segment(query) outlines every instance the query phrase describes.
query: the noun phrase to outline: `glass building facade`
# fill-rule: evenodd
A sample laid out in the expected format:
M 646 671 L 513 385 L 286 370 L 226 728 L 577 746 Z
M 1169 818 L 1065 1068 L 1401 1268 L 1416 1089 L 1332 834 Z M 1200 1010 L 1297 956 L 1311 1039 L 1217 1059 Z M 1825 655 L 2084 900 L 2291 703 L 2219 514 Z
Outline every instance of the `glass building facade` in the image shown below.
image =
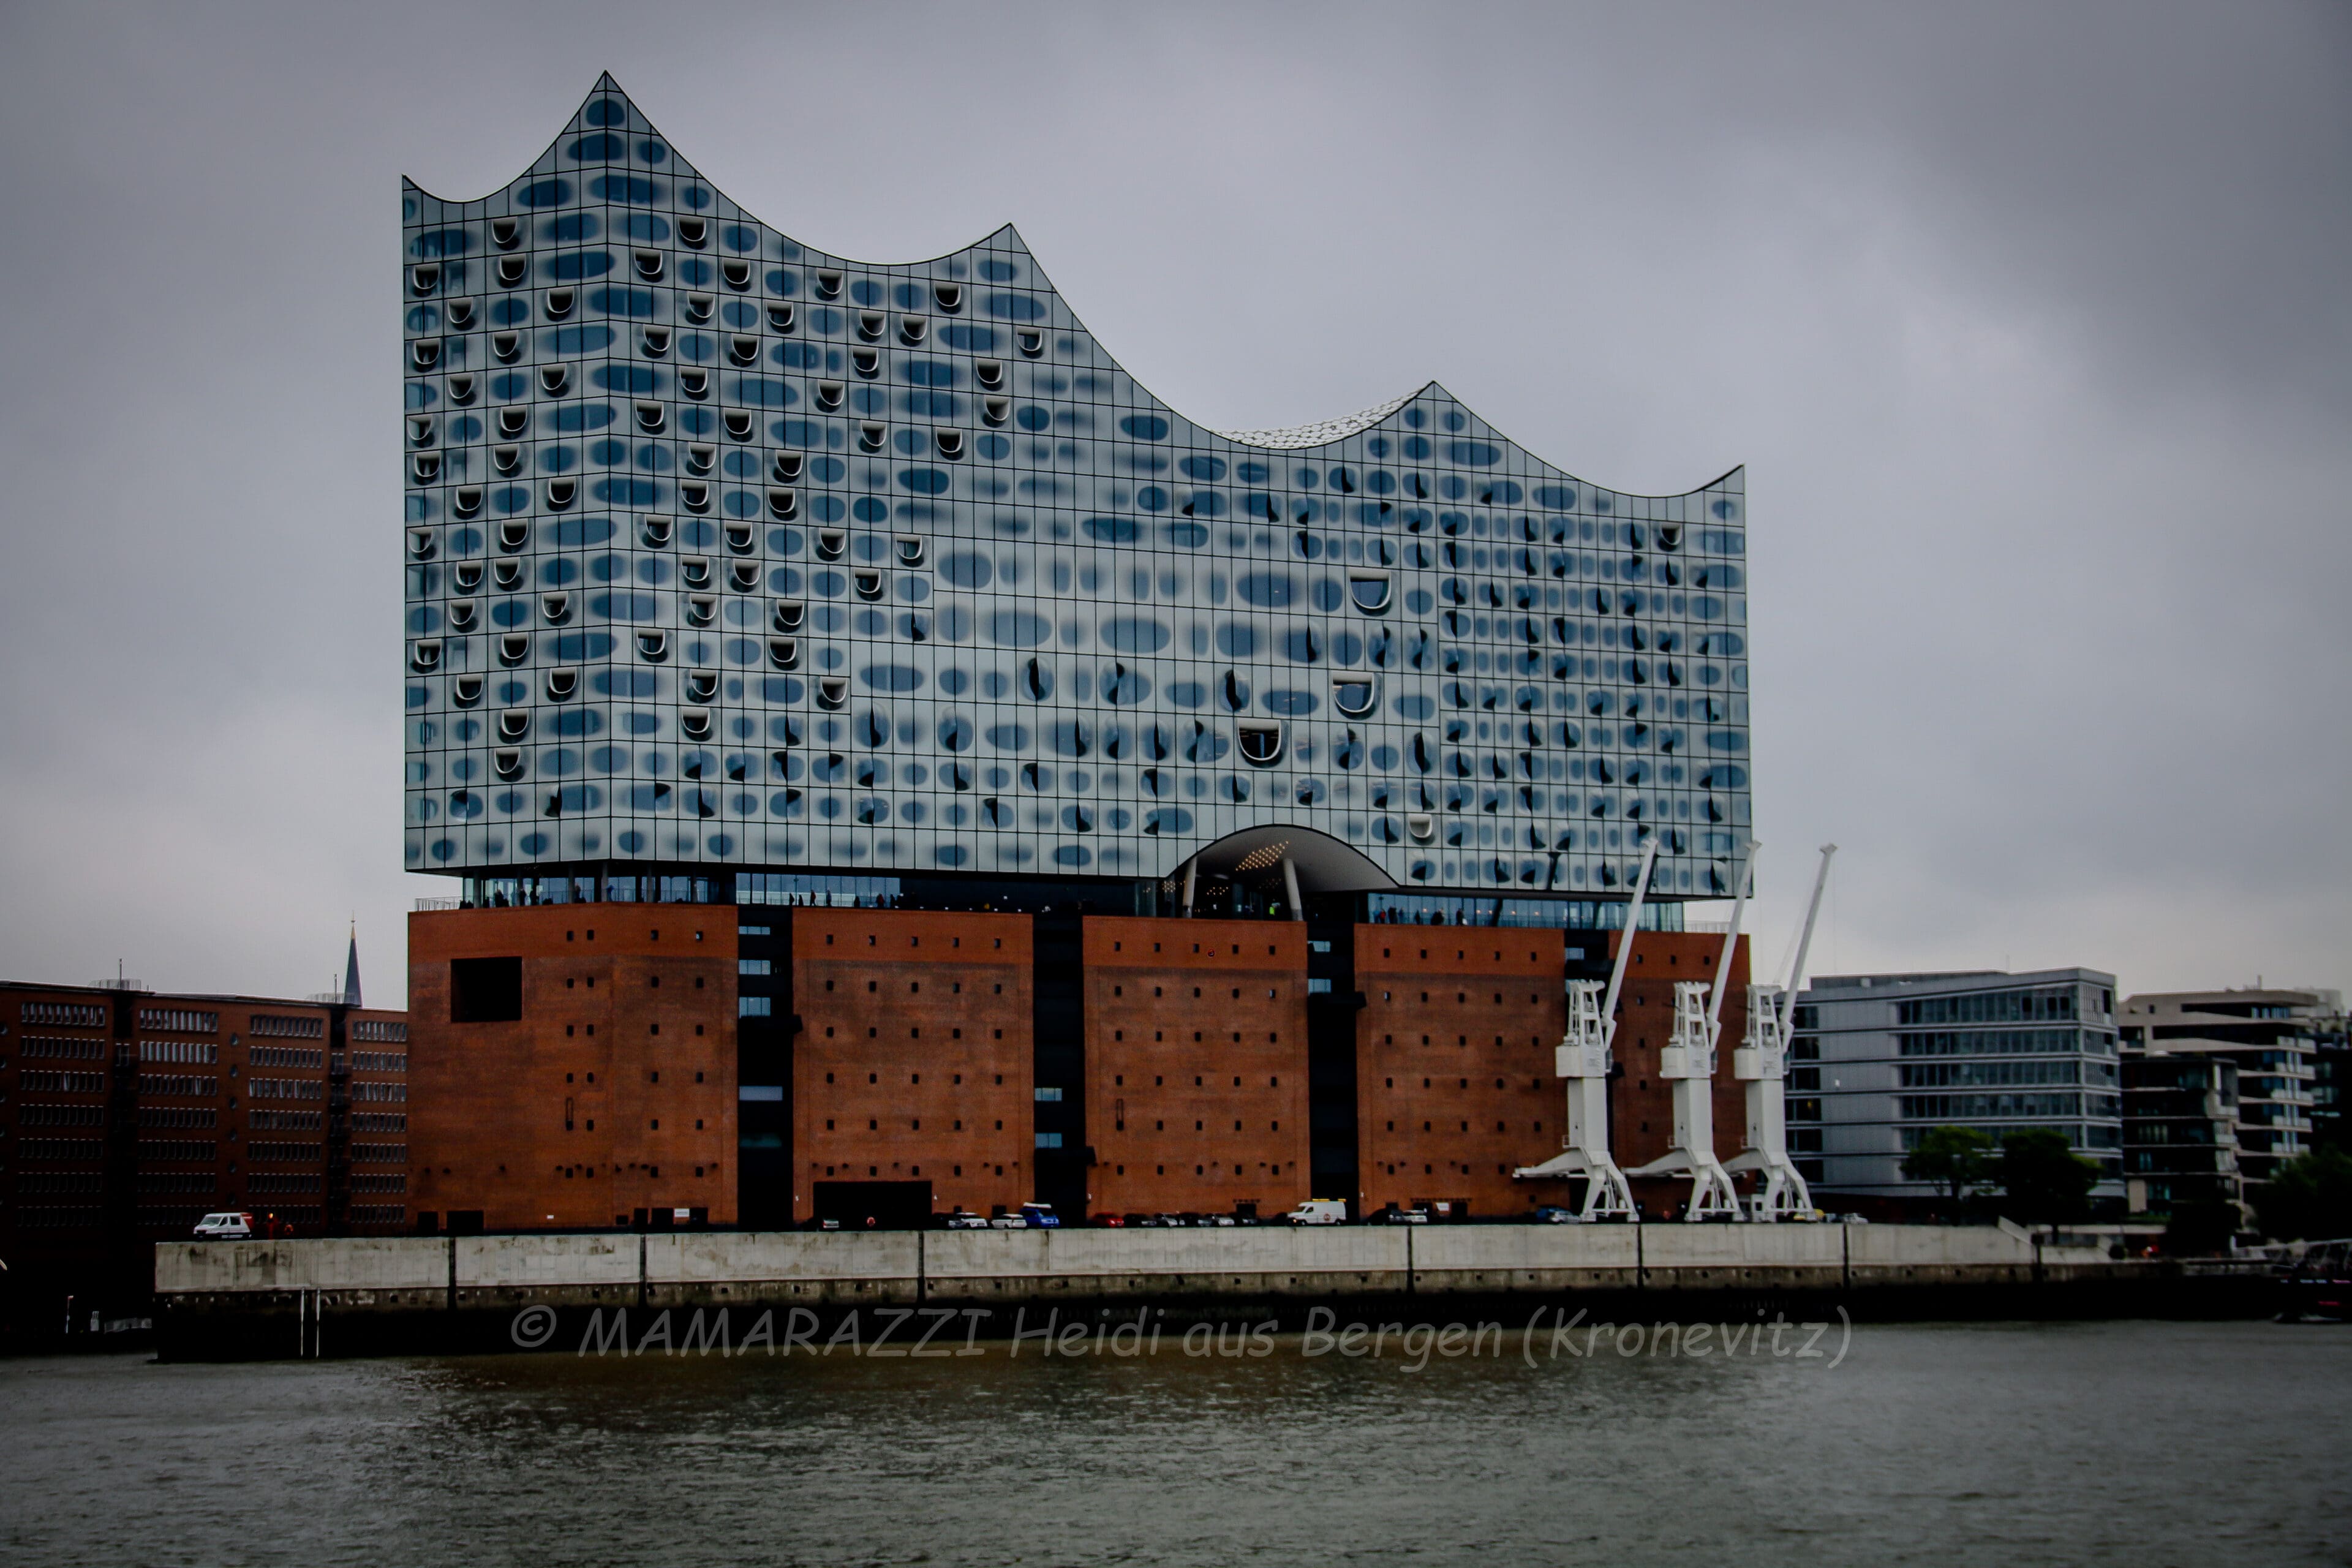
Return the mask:
M 2075 968 L 2021 973 L 1994 972 L 1822 976 L 1798 994 L 1784 1100 L 1790 1149 L 1807 1182 L 1824 1194 L 1933 1201 L 1937 1185 L 1904 1175 L 1901 1162 L 1934 1127 L 1969 1126 L 1999 1139 L 2026 1130 L 2058 1131 L 2076 1152 L 2103 1167 L 2092 1196 L 2102 1203 L 2119 1202 L 2123 1120 L 2114 975 Z
M 1097 879 L 1170 889 L 1202 849 L 1246 830 L 1276 828 L 1351 850 L 1356 889 L 1489 900 L 1622 900 L 1645 843 L 1659 842 L 1655 898 L 1727 897 L 1750 820 L 1744 481 L 1738 470 L 1684 496 L 1638 497 L 1595 488 L 1528 454 L 1434 384 L 1351 417 L 1286 431 L 1213 431 L 1166 407 L 1118 366 L 1061 299 L 1012 227 L 931 261 L 877 266 L 815 251 L 741 211 L 694 171 L 606 77 L 529 173 L 488 198 L 453 202 L 403 187 L 405 866 L 488 881 L 688 879 L 724 888 L 740 875 Z

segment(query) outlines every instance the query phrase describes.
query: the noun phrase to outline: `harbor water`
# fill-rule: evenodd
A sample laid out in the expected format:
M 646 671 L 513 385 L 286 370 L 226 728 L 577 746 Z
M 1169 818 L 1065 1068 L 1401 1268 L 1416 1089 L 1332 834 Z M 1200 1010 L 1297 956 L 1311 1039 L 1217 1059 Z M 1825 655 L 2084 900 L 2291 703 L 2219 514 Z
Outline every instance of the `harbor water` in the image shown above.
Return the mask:
M 1048 1353 L 1040 1342 L 916 1359 L 835 1352 L 548 1353 L 469 1359 L 166 1365 L 129 1354 L 0 1362 L 0 1560 L 17 1564 L 836 1564 L 1630 1563 L 1755 1564 L 2343 1563 L 2352 1558 L 2352 1489 L 2344 1485 L 2352 1417 L 2352 1328 L 2260 1323 L 1834 1325 L 1802 1356 L 1797 1333 L 1703 1342 L 1601 1325 L 1476 1337 L 1391 1334 L 1355 1353 L 1292 1334 Z

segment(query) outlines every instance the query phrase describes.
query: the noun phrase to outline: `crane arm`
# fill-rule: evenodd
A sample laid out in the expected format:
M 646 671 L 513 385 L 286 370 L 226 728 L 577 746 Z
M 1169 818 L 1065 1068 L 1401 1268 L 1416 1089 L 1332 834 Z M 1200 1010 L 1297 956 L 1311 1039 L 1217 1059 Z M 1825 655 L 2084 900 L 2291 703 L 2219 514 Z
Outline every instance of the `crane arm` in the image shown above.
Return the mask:
M 1781 1004 L 1783 1011 L 1780 1025 L 1780 1046 L 1784 1052 L 1793 1033 L 1795 1005 L 1794 1001 L 1802 975 L 1829 873 L 1831 861 L 1838 847 L 1834 843 L 1822 846 L 1820 865 Z
M 1740 864 L 1735 875 L 1736 898 L 1732 918 L 1720 956 L 1707 1016 L 1708 1034 L 1711 1041 L 1719 1034 L 1721 1011 L 1741 926 L 1745 905 L 1752 884 L 1755 858 L 1760 851 L 1760 843 L 1751 838 L 1743 845 Z
M 1604 1031 L 1604 1044 L 1613 1041 L 1616 1007 L 1658 847 L 1658 840 L 1654 836 L 1645 845 L 1632 898 L 1628 909 L 1625 930 L 1618 948 L 1601 1014 Z

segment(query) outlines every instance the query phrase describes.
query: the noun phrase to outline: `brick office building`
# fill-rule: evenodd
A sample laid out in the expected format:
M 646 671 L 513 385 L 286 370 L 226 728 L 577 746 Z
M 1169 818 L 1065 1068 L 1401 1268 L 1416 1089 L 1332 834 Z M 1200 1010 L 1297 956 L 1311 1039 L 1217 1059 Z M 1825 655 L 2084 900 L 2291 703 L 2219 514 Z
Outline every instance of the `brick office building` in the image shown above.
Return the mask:
M 394 1234 L 407 1228 L 407 1015 L 345 1005 L 227 995 L 163 994 L 131 986 L 63 987 L 0 982 L 0 1257 L 7 1260 L 11 1316 L 55 1325 L 47 1314 L 70 1294 L 100 1310 L 134 1310 L 147 1293 L 147 1244 L 184 1236 L 205 1212 L 240 1207 L 296 1234 Z

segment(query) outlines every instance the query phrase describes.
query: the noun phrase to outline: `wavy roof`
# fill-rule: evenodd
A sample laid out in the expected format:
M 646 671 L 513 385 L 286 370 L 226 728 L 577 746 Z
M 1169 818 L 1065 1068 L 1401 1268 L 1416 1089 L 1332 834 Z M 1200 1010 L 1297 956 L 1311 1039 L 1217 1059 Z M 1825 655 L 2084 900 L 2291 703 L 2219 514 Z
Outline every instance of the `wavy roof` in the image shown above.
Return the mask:
M 935 258 L 907 263 L 879 263 L 818 250 L 785 235 L 730 200 L 661 137 L 609 72 L 602 73 L 570 124 L 520 178 L 486 197 L 455 201 L 432 195 L 413 180 L 404 179 L 404 195 L 480 215 L 534 206 L 529 197 L 543 185 L 583 172 L 583 160 L 563 153 L 592 136 L 616 136 L 625 143 L 613 167 L 634 165 L 701 192 L 708 203 L 700 211 L 716 222 L 739 222 L 761 230 L 754 253 L 763 260 L 779 257 L 810 268 L 834 265 L 863 272 L 967 279 L 992 265 L 1012 269 L 1030 287 L 1013 299 L 1029 298 L 1042 307 L 1039 319 L 1095 343 L 1082 323 L 1051 283 L 1014 226 L 1009 223 L 976 243 Z M 1416 390 L 1349 416 L 1278 428 L 1223 429 L 1192 421 L 1135 381 L 1135 389 L 1150 405 L 1189 429 L 1193 439 L 1206 436 L 1241 447 L 1289 451 L 1331 446 L 1394 419 L 1418 398 L 1433 397 L 1461 410 L 1467 423 L 1451 433 L 1470 440 L 1499 441 L 1526 461 L 1504 466 L 1570 480 L 1575 477 L 1540 458 L 1482 420 L 1433 379 Z M 1693 490 L 1656 496 L 1582 489 L 1634 502 L 1681 499 L 1705 492 L 1738 493 L 1744 489 L 1744 469 L 1738 468 Z M 1097 349 L 1106 365 L 1134 380 L 1111 354 Z M 1633 517 L 1648 515 L 1651 509 L 1627 505 L 1620 512 Z

